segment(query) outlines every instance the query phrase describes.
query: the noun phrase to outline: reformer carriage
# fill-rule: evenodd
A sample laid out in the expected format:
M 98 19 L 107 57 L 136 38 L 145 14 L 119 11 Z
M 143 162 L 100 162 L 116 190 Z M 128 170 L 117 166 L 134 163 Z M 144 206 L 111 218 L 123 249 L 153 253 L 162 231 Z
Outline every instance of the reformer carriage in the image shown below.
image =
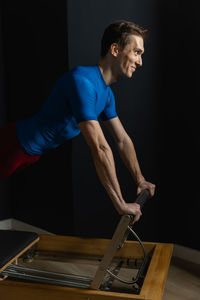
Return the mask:
M 163 292 L 172 253 L 174 245 L 165 243 L 142 242 L 133 230 L 131 226 L 132 217 L 128 215 L 123 215 L 115 231 L 111 240 L 105 239 L 93 239 L 54 235 L 40 235 L 30 232 L 0 230 L 0 274 L 1 272 L 0 291 L 1 299 L 4 300 L 18 299 L 23 300 L 33 300 L 55 299 L 62 300 L 66 299 L 95 300 L 106 299 L 110 300 L 119 299 L 141 299 L 158 300 L 162 299 Z M 147 194 L 143 193 L 137 198 L 136 202 L 142 206 L 147 198 Z M 126 241 L 129 233 L 133 234 L 137 241 Z

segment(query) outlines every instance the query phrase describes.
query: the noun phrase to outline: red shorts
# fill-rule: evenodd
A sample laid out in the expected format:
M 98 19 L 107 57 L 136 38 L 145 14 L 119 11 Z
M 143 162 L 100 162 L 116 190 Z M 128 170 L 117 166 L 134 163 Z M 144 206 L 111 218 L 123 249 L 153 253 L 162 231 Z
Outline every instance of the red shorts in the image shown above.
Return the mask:
M 37 161 L 40 157 L 40 155 L 32 156 L 27 154 L 22 148 L 18 141 L 16 136 L 15 123 L 10 123 L 5 126 L 6 127 L 0 128 L 0 179 L 7 177 L 13 173 L 17 170 L 22 169 L 31 164 Z

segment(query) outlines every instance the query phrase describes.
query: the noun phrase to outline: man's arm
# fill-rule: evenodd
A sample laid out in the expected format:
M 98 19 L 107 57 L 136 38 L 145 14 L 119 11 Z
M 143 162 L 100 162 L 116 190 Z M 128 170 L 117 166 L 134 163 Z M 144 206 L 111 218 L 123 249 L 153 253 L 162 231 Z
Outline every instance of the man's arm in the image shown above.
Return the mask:
M 105 121 L 104 122 L 104 123 L 113 137 L 116 143 L 118 150 L 123 161 L 126 166 L 130 172 L 138 188 L 137 193 L 140 193 L 143 189 L 148 189 L 151 197 L 154 195 L 155 189 L 155 185 L 147 181 L 146 181 L 141 172 L 140 168 L 133 143 L 131 139 L 126 132 L 118 117 Z
M 135 215 L 134 221 L 137 221 L 140 217 L 141 213 L 139 204 L 133 203 L 126 203 L 123 198 L 117 177 L 113 155 L 111 149 L 106 140 L 103 133 L 98 121 L 91 120 L 89 121 L 80 122 L 79 125 L 81 131 L 91 151 L 95 167 L 100 180 L 107 192 L 112 201 L 114 206 L 119 214 L 128 214 Z

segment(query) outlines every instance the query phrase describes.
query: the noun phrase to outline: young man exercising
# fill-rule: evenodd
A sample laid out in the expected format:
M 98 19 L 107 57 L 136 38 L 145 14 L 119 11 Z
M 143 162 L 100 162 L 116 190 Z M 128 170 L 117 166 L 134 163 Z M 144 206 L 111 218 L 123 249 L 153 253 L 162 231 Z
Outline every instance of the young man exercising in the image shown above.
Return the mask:
M 117 115 L 115 108 L 115 100 L 110 85 L 114 82 L 121 76 L 131 78 L 137 67 L 142 66 L 142 55 L 144 51 L 144 41 L 147 31 L 133 23 L 125 21 L 118 21 L 109 25 L 104 32 L 101 44 L 101 58 L 98 65 L 90 66 L 79 66 L 61 76 L 56 83 L 50 95 L 38 113 L 25 120 L 20 121 L 15 124 L 9 124 L 4 128 L 0 129 L 0 137 L 3 144 L 0 148 L 0 178 L 8 176 L 20 168 L 22 168 L 38 160 L 47 151 L 58 146 L 67 140 L 73 138 L 82 132 L 91 152 L 98 176 L 119 214 L 128 214 L 135 215 L 134 221 L 138 221 L 141 215 L 140 205 L 133 203 L 126 203 L 122 195 L 116 174 L 114 161 L 112 152 L 105 138 L 97 118 L 99 117 L 102 119 L 113 137 L 122 159 L 130 172 L 137 186 L 137 193 L 140 193 L 143 189 L 148 189 L 151 197 L 154 195 L 155 185 L 145 180 L 141 172 L 137 159 L 133 143 L 121 123 Z

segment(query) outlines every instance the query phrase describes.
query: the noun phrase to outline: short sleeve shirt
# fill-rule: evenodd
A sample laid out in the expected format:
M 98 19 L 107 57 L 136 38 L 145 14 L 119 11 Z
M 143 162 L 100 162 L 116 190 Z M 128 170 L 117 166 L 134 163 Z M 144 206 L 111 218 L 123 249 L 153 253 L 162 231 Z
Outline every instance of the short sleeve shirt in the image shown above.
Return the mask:
M 62 75 L 55 84 L 50 95 L 38 113 L 27 119 L 17 122 L 16 127 L 16 131 L 19 142 L 26 152 L 31 155 L 41 155 L 51 148 L 55 148 L 66 141 L 77 136 L 80 132 L 78 123 L 89 120 L 98 120 L 99 116 L 103 121 L 117 117 L 115 105 L 115 98 L 110 86 L 107 86 L 103 78 L 98 65 L 92 66 L 78 66 Z

